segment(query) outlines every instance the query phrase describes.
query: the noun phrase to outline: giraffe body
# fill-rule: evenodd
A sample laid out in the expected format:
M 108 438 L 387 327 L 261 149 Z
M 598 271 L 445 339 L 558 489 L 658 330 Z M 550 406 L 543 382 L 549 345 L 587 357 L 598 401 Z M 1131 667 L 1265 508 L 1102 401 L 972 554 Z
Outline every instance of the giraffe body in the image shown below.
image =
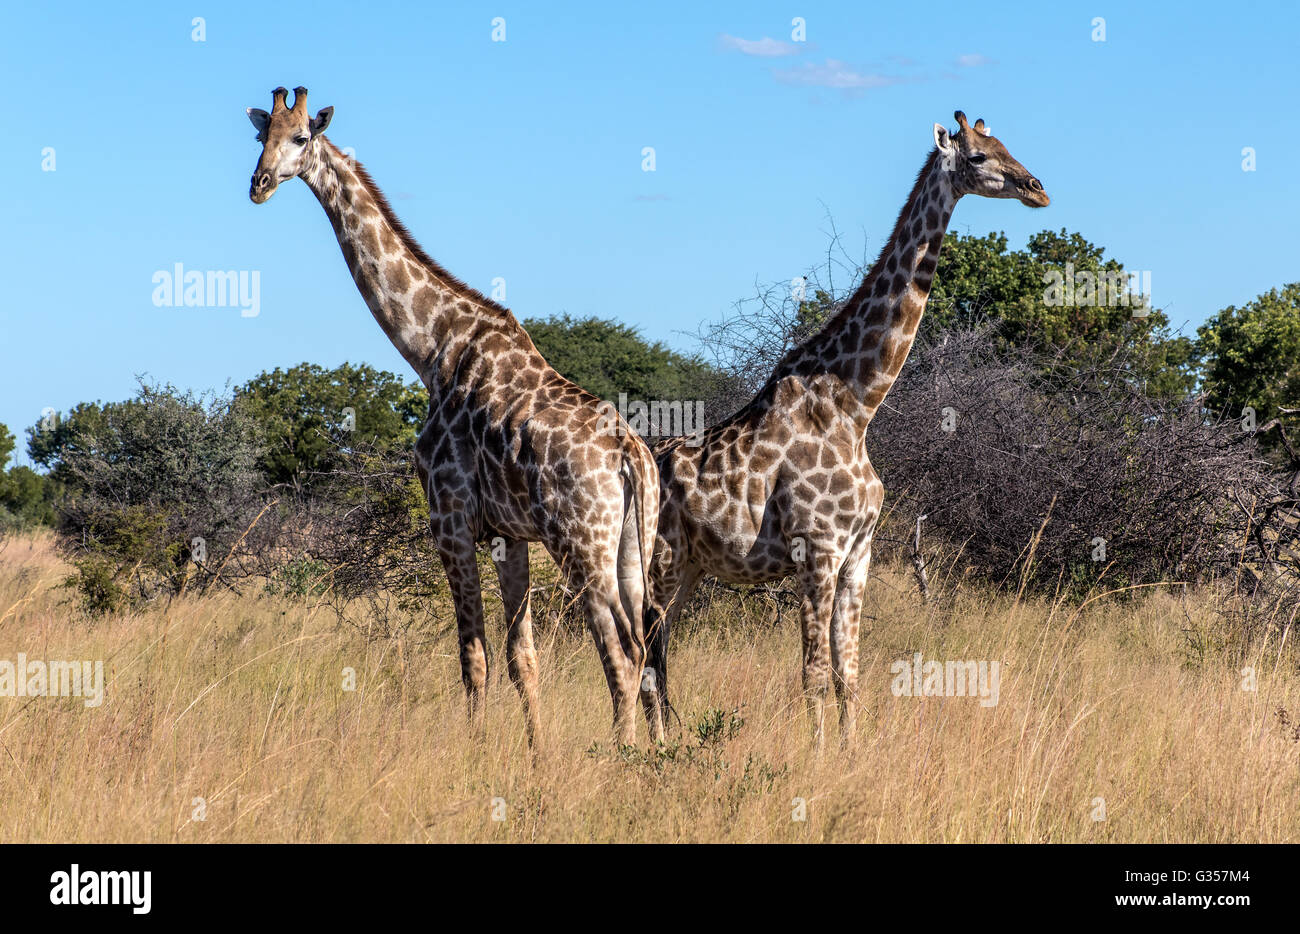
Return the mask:
M 801 592 L 802 680 L 819 748 L 823 740 L 825 700 L 833 683 L 839 708 L 841 739 L 846 741 L 855 731 L 860 618 L 874 530 L 883 502 L 883 487 L 866 453 L 865 430 L 900 371 L 919 327 L 948 223 L 959 198 L 967 193 L 1016 199 L 1036 208 L 1049 203 L 1041 186 L 978 121 L 972 128 L 959 111 L 957 135 L 935 124 L 935 143 L 880 255 L 860 286 L 825 327 L 785 356 L 755 399 L 732 417 L 708 430 L 697 446 L 673 438 L 655 446 L 661 481 L 661 512 L 653 572 L 654 608 L 646 626 L 651 634 L 647 667 L 654 670 L 659 702 L 667 707 L 667 646 L 670 629 L 702 574 L 735 584 L 753 585 L 795 575 Z
M 285 106 L 283 88 L 275 91 L 273 113 L 249 110 L 265 149 L 249 190 L 254 203 L 266 202 L 281 180 L 301 176 L 327 213 L 354 281 L 378 323 L 430 392 L 429 415 L 416 444 L 416 467 L 429 503 L 431 533 L 449 580 L 457 615 L 461 672 L 472 723 L 480 730 L 489 671 L 476 543 L 491 543 L 506 615 L 506 668 L 522 699 L 530 743 L 539 739 L 538 668 L 529 602 L 528 541 L 542 542 L 580 599 L 602 663 L 613 702 L 616 740 L 633 743 L 645 652 L 643 620 L 658 511 L 657 471 L 647 446 L 608 407 L 549 367 L 513 314 L 453 278 L 419 248 L 364 169 L 322 136 L 333 109 L 308 119 L 305 89 L 296 89 L 293 109 Z M 644 699 L 653 736 L 663 738 L 659 707 L 650 690 Z

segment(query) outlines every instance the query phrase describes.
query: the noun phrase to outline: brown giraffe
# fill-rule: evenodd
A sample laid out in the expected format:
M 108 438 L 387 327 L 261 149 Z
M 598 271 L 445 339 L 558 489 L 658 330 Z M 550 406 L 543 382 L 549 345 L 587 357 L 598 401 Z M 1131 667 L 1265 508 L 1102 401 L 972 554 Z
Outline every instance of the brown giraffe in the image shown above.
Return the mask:
M 247 110 L 264 148 L 251 180 L 250 199 L 258 205 L 267 201 L 282 181 L 302 177 L 326 211 L 358 289 L 378 323 L 430 392 L 429 416 L 416 444 L 417 469 L 429 503 L 432 535 L 449 580 L 457 616 L 461 670 L 472 725 L 481 732 L 488 669 L 476 542 L 491 541 L 505 610 L 507 668 L 522 698 L 530 744 L 539 739 L 538 670 L 529 603 L 528 541 L 541 541 L 584 602 L 586 621 L 596 643 L 613 700 L 616 740 L 634 742 L 636 705 L 645 651 L 643 616 L 658 510 L 657 470 L 647 446 L 598 400 L 551 369 L 512 313 L 457 280 L 421 250 L 366 171 L 323 136 L 334 108 L 308 116 L 306 89 L 298 87 L 290 109 L 284 87 L 273 91 L 273 111 Z M 658 705 L 648 696 L 644 705 L 655 740 L 663 737 Z
M 958 200 L 965 194 L 1017 199 L 1033 208 L 1050 203 L 1041 185 L 978 120 L 972 128 L 957 111 L 958 133 L 934 125 L 935 149 L 928 155 L 887 243 L 861 285 L 826 326 L 783 358 L 762 390 L 743 410 L 708 430 L 698 446 L 674 438 L 657 446 L 662 506 L 653 574 L 656 607 L 646 619 L 651 641 L 645 679 L 658 689 L 658 700 L 667 707 L 666 658 L 669 629 L 703 573 L 740 585 L 753 585 L 795 574 L 801 587 L 802 675 L 819 749 L 824 737 L 823 714 L 832 675 L 839 705 L 841 740 L 847 742 L 855 727 L 859 624 L 874 527 L 883 502 L 883 487 L 869 461 L 863 434 L 907 358 L 925 307 L 947 225 Z

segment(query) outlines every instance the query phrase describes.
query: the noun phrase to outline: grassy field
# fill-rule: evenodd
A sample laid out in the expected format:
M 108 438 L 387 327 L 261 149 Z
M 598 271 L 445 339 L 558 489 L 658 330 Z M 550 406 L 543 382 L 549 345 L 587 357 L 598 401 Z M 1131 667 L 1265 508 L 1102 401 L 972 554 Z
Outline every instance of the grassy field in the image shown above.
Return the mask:
M 755 600 L 744 608 L 723 599 L 707 607 L 674 639 L 673 692 L 684 726 L 665 750 L 611 748 L 609 699 L 591 643 L 553 627 L 540 631 L 544 743 L 536 758 L 527 750 L 519 704 L 501 663 L 494 664 L 485 742 L 472 741 L 465 722 L 453 627 L 383 641 L 366 638 L 311 601 L 235 594 L 182 598 L 171 605 L 92 621 L 81 617 L 61 584 L 68 571 L 45 536 L 12 538 L 0 550 L 0 659 L 104 659 L 106 697 L 97 709 L 76 698 L 0 697 L 0 842 L 541 841 L 1296 842 L 1300 834 L 1300 674 L 1282 629 L 1265 626 L 1246 644 L 1205 599 L 1150 592 L 1125 605 L 1100 599 L 1081 610 L 962 588 L 927 610 L 901 569 L 880 567 L 869 586 L 864 625 L 859 736 L 842 751 L 832 722 L 824 755 L 815 756 L 798 692 L 798 626 Z M 1002 665 L 999 703 L 989 708 L 971 697 L 894 697 L 890 664 L 918 653 L 939 660 L 998 660 Z M 1243 666 L 1257 668 L 1257 691 L 1242 690 Z M 499 607 L 490 633 L 499 662 L 502 628 Z M 355 670 L 355 691 L 343 690 L 346 667 Z

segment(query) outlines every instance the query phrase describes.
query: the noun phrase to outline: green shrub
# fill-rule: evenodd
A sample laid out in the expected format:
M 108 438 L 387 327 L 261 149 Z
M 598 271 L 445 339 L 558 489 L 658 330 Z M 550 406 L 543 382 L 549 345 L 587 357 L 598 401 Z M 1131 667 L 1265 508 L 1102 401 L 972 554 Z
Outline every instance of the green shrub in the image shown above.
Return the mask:
M 142 384 L 136 398 L 101 408 L 102 418 L 84 420 L 70 430 L 60 446 L 58 469 L 68 492 L 58 510 L 58 529 L 63 543 L 78 564 L 77 587 L 84 607 L 93 614 L 189 589 L 205 589 L 216 580 L 219 567 L 232 577 L 250 570 L 242 562 L 227 560 L 264 506 L 256 464 L 259 453 L 255 424 L 231 399 Z
M 329 584 L 330 567 L 323 561 L 307 557 L 300 557 L 291 560 L 273 571 L 265 587 L 267 594 L 296 597 L 319 596 L 327 591 Z
M 75 590 L 80 608 L 89 615 L 98 616 L 116 612 L 127 604 L 127 593 L 117 580 L 119 569 L 113 561 L 100 556 L 86 556 L 72 561 L 78 572 L 66 578 L 64 585 Z

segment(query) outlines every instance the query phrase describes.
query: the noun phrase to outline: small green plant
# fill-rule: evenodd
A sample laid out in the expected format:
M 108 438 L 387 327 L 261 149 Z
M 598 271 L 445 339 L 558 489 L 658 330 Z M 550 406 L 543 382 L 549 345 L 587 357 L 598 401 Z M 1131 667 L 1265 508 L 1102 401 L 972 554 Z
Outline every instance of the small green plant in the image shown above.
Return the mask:
M 634 745 L 616 746 L 611 750 L 599 742 L 593 742 L 584 753 L 591 758 L 602 758 L 609 755 L 630 766 L 643 768 L 662 778 L 674 769 L 685 769 L 702 774 L 712 773 L 714 781 L 721 781 L 731 768 L 726 756 L 725 743 L 736 738 L 746 723 L 738 708 L 729 712 L 716 708 L 710 708 L 695 718 L 694 725 L 687 733 L 693 733 L 697 741 L 692 743 L 678 737 L 649 749 Z
M 329 567 L 325 562 L 303 556 L 295 559 L 277 569 L 264 588 L 267 594 L 297 597 L 320 596 L 328 590 Z
M 729 812 L 733 817 L 738 813 L 745 799 L 756 796 L 760 797 L 775 793 L 778 783 L 788 775 L 789 769 L 788 765 L 782 765 L 777 769 L 763 757 L 751 754 L 746 759 L 744 770 L 740 777 L 733 780 L 723 800 Z
M 92 556 L 75 560 L 76 574 L 68 576 L 64 582 L 64 586 L 74 590 L 81 609 L 90 616 L 100 616 L 115 612 L 125 605 L 128 596 L 116 579 L 116 565 L 111 561 L 101 557 Z
M 701 746 L 717 745 L 726 740 L 733 740 L 745 723 L 738 710 L 733 710 L 729 714 L 720 709 L 713 708 L 701 714 L 693 729 Z

